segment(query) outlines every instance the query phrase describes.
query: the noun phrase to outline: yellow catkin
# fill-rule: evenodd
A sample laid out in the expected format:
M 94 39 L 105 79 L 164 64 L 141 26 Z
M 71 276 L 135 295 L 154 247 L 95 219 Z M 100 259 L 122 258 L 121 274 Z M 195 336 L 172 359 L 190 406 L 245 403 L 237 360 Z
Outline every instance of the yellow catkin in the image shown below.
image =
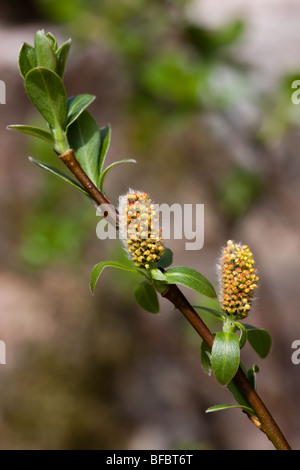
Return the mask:
M 254 260 L 251 252 L 247 245 L 241 245 L 229 240 L 226 247 L 223 250 L 220 266 L 221 286 L 221 303 L 223 311 L 230 317 L 237 319 L 241 319 L 246 318 L 251 308 L 254 291 L 257 287 L 258 276 L 257 275 L 257 270 L 254 266 Z
M 146 269 L 155 266 L 164 253 L 163 239 L 159 227 L 159 219 L 155 207 L 147 193 L 143 192 L 130 190 L 126 195 L 121 198 L 120 215 L 120 229 L 127 251 L 135 265 Z

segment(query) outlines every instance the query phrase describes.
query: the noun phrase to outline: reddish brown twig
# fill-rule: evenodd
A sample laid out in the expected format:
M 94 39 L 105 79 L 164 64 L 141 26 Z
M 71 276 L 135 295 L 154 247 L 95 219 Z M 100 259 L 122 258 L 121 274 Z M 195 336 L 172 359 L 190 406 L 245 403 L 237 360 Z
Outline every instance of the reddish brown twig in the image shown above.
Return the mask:
M 234 382 L 256 413 L 258 420 L 251 419 L 256 426 L 263 431 L 273 444 L 277 450 L 292 450 L 283 434 L 272 416 L 240 367 L 234 378 Z M 214 337 L 213 335 L 190 304 L 177 285 L 169 285 L 167 289 L 163 292 L 162 296 L 170 301 L 185 317 L 207 345 L 212 348 Z M 68 151 L 59 157 L 66 165 L 97 204 L 104 205 L 108 213 L 107 215 L 112 223 L 118 228 L 118 214 L 108 198 L 100 192 L 96 186 L 91 181 L 82 169 L 75 157 L 73 150 Z

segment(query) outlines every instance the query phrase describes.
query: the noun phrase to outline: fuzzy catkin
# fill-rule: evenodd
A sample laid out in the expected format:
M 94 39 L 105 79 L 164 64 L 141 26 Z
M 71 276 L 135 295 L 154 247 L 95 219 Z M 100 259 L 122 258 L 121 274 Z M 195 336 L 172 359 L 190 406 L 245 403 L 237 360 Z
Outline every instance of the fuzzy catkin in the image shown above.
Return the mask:
M 162 256 L 164 252 L 163 240 L 159 226 L 159 219 L 155 207 L 147 193 L 139 191 L 130 190 L 127 194 L 121 198 L 120 211 L 120 230 L 127 252 L 136 266 L 148 269 L 156 264 Z
M 247 245 L 241 245 L 229 240 L 223 251 L 220 264 L 221 298 L 221 306 L 226 315 L 232 318 L 238 319 L 242 319 L 246 317 L 250 311 L 253 299 L 254 291 L 257 287 L 258 276 L 257 275 L 257 270 L 254 266 L 254 262 L 253 255 Z

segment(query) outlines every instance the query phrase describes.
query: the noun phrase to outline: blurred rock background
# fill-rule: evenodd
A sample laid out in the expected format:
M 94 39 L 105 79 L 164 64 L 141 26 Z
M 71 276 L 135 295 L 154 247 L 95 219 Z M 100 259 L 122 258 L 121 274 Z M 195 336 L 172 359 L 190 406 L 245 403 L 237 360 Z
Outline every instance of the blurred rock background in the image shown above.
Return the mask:
M 124 257 L 119 242 L 97 240 L 95 210 L 76 191 L 30 164 L 27 155 L 59 166 L 53 151 L 35 140 L 6 130 L 8 124 L 39 122 L 37 113 L 26 96 L 17 63 L 19 48 L 24 41 L 31 43 L 37 28 L 53 32 L 60 42 L 72 37 L 72 47 L 65 78 L 68 94 L 89 93 L 98 96 L 90 109 L 100 125 L 112 124 L 112 141 L 108 159 L 135 158 L 138 164 L 118 167 L 108 176 L 106 190 L 114 202 L 129 187 L 147 190 L 157 203 L 205 203 L 205 245 L 199 252 L 185 251 L 184 240 L 170 240 L 168 245 L 174 252 L 174 265 L 186 265 L 199 270 L 217 286 L 215 263 L 227 238 L 249 244 L 254 253 L 261 280 L 259 296 L 248 322 L 267 329 L 273 336 L 272 354 L 262 362 L 246 346 L 242 359 L 250 367 L 255 362 L 259 365 L 258 390 L 295 450 L 300 443 L 299 410 L 300 367 L 291 363 L 291 343 L 300 337 L 300 322 L 298 317 L 300 269 L 299 250 L 299 108 L 291 103 L 291 82 L 300 76 L 298 19 L 300 7 L 297 2 L 229 0 L 222 5 L 216 0 L 127 1 L 33 0 L 26 2 L 12 0 L 1 4 L 0 31 L 0 79 L 6 83 L 6 104 L 0 104 L 0 339 L 6 343 L 8 364 L 0 366 L 0 449 L 272 449 L 270 442 L 237 410 L 205 415 L 206 407 L 220 403 L 234 403 L 230 394 L 202 371 L 199 358 L 200 340 L 183 318 L 162 299 L 160 315 L 148 315 L 135 304 L 132 292 L 138 280 L 115 271 L 105 271 L 93 297 L 88 287 L 91 268 L 100 260 Z M 192 292 L 187 292 L 192 303 L 212 305 Z M 207 318 L 211 329 L 220 327 Z

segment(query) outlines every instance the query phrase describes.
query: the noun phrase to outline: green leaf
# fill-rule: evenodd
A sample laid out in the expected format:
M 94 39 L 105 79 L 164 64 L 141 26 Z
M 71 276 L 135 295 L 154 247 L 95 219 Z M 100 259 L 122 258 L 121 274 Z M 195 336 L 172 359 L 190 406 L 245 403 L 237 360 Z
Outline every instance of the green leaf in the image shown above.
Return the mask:
M 64 72 L 66 63 L 68 57 L 71 44 L 71 39 L 70 39 L 64 43 L 60 46 L 56 52 L 57 62 L 57 74 L 61 77 L 63 77 Z
M 19 60 L 19 69 L 22 76 L 25 79 L 26 74 L 31 70 L 37 66 L 37 62 L 36 55 L 34 47 L 31 46 L 25 43 L 21 47 L 20 51 L 19 56 L 18 62 Z
M 166 268 L 170 266 L 172 264 L 173 260 L 173 253 L 171 249 L 167 248 L 166 247 L 163 255 L 160 259 L 158 263 L 158 267 L 162 268 Z
M 167 280 L 163 272 L 159 269 L 154 268 L 156 269 L 150 269 L 150 274 L 151 278 L 155 280 L 156 281 L 161 281 L 167 283 Z
M 53 40 L 48 37 L 45 33 L 44 30 L 40 30 L 35 34 L 34 39 L 34 43 L 37 62 L 37 66 L 45 67 L 55 72 L 57 71 L 57 58 L 53 46 Z
M 128 265 L 119 262 L 113 261 L 103 261 L 94 266 L 93 270 L 92 271 L 90 282 L 90 288 L 92 293 L 94 292 L 95 286 L 102 271 L 107 267 L 112 267 L 127 271 L 136 274 L 143 276 L 144 276 L 144 274 L 141 270 L 129 267 Z
M 254 327 L 250 325 L 245 325 L 247 332 L 247 338 L 249 342 L 252 347 L 261 358 L 265 358 L 270 351 L 272 344 L 272 338 L 270 334 L 266 330 Z
M 36 160 L 31 157 L 28 157 L 30 161 L 43 169 L 44 169 L 59 177 L 70 184 L 78 190 L 90 198 L 90 196 L 88 192 L 80 185 L 78 183 L 56 168 L 44 163 Z
M 83 170 L 96 186 L 99 178 L 99 168 L 98 161 L 100 145 L 100 135 L 98 126 L 96 122 L 89 112 L 85 110 L 79 116 L 74 123 L 69 126 L 67 134 L 69 143 L 74 152 L 79 163 Z
M 125 159 L 118 161 L 114 162 L 111 164 L 101 173 L 99 181 L 98 186 L 101 192 L 103 192 L 103 187 L 105 178 L 107 174 L 112 168 L 121 163 L 135 163 L 137 162 L 133 159 Z
M 211 363 L 211 351 L 208 345 L 203 341 L 202 342 L 200 348 L 200 356 L 202 365 L 205 372 L 209 375 L 211 375 L 212 370 Z
M 200 306 L 196 305 L 198 306 L 193 306 L 195 310 L 196 309 L 200 309 L 216 317 L 220 320 L 224 321 L 225 319 L 224 315 L 219 311 L 214 309 L 203 306 Z
M 8 129 L 15 130 L 21 133 L 28 134 L 37 137 L 46 141 L 52 145 L 54 145 L 54 139 L 52 134 L 48 131 L 47 130 L 32 126 L 22 125 L 11 125 L 6 127 L 8 127 Z
M 53 33 L 48 32 L 47 34 L 46 32 L 46 36 L 50 42 L 55 53 L 57 51 L 58 47 L 58 45 L 56 39 L 52 34 Z
M 245 326 L 239 322 L 234 322 L 235 326 L 240 330 L 240 348 L 241 350 L 244 346 L 247 340 L 247 332 Z
M 212 369 L 217 380 L 223 385 L 224 385 L 231 381 L 235 375 L 238 369 L 240 360 L 240 356 L 239 339 L 237 335 L 233 333 L 225 332 L 218 332 L 215 337 L 212 349 Z
M 231 380 L 227 385 L 228 390 L 232 393 L 234 397 L 238 404 L 239 404 L 246 407 L 251 408 L 251 406 L 248 401 L 242 393 L 239 387 L 235 384 L 234 380 Z M 247 377 L 247 372 L 245 368 L 241 362 L 240 365 L 241 368 L 244 372 Z M 254 415 L 254 410 L 253 413 Z
M 144 281 L 136 287 L 134 292 L 136 300 L 141 307 L 147 311 L 154 314 L 159 312 L 159 305 L 157 293 L 153 286 L 146 281 Z
M 102 128 L 100 128 L 100 141 L 101 141 L 99 153 L 99 178 L 101 173 L 102 174 L 104 162 L 109 148 L 111 136 L 111 128 L 109 125 Z
M 30 99 L 44 118 L 53 129 L 64 128 L 66 118 L 67 106 L 66 91 L 63 83 L 59 76 L 53 71 L 43 67 L 38 67 L 28 72 L 25 78 L 25 89 Z
M 72 97 L 67 100 L 67 110 L 66 129 L 72 124 L 89 105 L 93 102 L 96 97 L 93 95 L 85 94 L 81 94 Z
M 247 371 L 247 376 L 253 388 L 256 390 L 256 376 L 259 371 L 259 367 L 255 364 Z
M 216 298 L 216 294 L 214 288 L 210 282 L 201 274 L 195 270 L 187 267 L 175 267 L 171 268 L 164 273 L 167 279 L 168 284 L 180 284 L 192 289 L 204 295 L 212 298 Z
M 254 410 L 250 407 L 249 407 L 242 405 L 229 405 L 223 404 L 225 405 L 217 405 L 210 407 L 206 410 L 206 413 L 219 411 L 222 410 L 235 408 L 239 408 L 244 410 L 248 413 L 252 415 L 255 415 Z

